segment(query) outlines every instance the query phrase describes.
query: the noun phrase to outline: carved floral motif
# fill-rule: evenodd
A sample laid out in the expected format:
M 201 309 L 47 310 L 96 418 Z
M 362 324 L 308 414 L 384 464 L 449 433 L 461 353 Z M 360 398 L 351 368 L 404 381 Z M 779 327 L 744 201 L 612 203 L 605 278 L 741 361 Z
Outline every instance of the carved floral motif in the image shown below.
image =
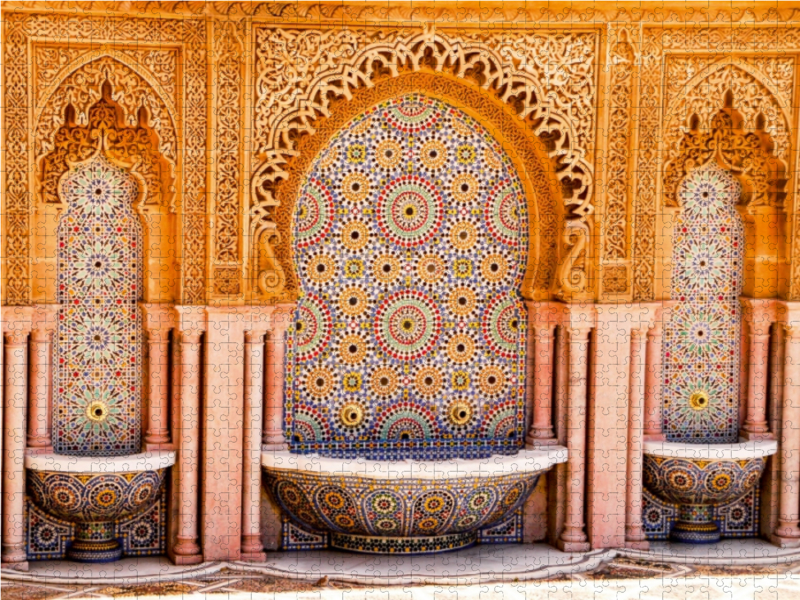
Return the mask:
M 547 140 L 548 155 L 558 164 L 557 175 L 563 184 L 568 215 L 563 241 L 567 249 L 557 272 L 557 292 L 566 298 L 586 294 L 589 265 L 586 249 L 592 226 L 590 219 L 593 209 L 591 194 L 592 166 L 588 154 L 594 130 L 590 107 L 594 104 L 596 33 L 580 34 L 550 31 L 545 34 L 507 33 L 497 37 L 461 33 L 455 36 L 428 28 L 422 31 L 371 29 L 291 30 L 264 26 L 256 29 L 254 136 L 258 167 L 252 180 L 251 231 L 253 268 L 257 271 L 259 246 L 264 233 L 273 230 L 277 212 L 283 212 L 274 195 L 274 185 L 288 177 L 284 165 L 297 154 L 295 138 L 301 133 L 314 133 L 316 119 L 328 115 L 334 97 L 350 98 L 356 88 L 373 86 L 373 79 L 423 69 L 446 72 L 481 86 L 506 102 L 535 133 Z M 545 57 L 532 59 L 530 44 L 546 55 L 559 54 L 553 69 Z M 290 256 L 277 251 L 278 261 L 288 270 Z M 576 103 L 573 95 L 591 98 Z M 251 282 L 264 273 L 252 272 Z

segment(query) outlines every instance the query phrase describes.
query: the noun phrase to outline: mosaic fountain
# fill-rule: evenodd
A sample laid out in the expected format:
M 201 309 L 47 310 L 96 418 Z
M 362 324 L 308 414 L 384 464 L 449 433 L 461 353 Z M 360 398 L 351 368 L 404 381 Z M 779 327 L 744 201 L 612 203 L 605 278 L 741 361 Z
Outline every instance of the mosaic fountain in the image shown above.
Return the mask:
M 107 159 L 101 151 L 83 163 L 72 164 L 61 180 L 60 195 L 68 208 L 59 225 L 59 310 L 56 334 L 53 436 L 53 451 L 31 450 L 26 454 L 27 490 L 34 503 L 49 515 L 75 524 L 75 536 L 65 556 L 77 562 L 110 562 L 122 557 L 122 547 L 115 535 L 115 523 L 147 511 L 159 498 L 168 468 L 175 463 L 175 452 L 160 449 L 141 454 L 142 318 L 137 302 L 141 293 L 142 266 L 141 227 L 132 207 L 138 197 L 138 185 L 133 176 Z
M 678 302 L 666 327 L 663 349 L 663 425 L 667 441 L 646 441 L 644 447 L 644 481 L 647 489 L 662 501 L 678 505 L 677 521 L 672 528 L 671 539 L 678 542 L 698 544 L 719 542 L 721 533 L 713 518 L 712 507 L 739 499 L 758 485 L 766 465 L 766 458 L 778 451 L 777 442 L 769 440 L 766 431 L 756 433 L 747 440 L 739 440 L 739 397 L 741 308 L 739 298 L 741 292 L 744 260 L 744 233 L 741 220 L 734 207 L 741 193 L 741 186 L 729 172 L 712 163 L 690 172 L 679 188 L 683 211 L 676 225 L 674 239 L 673 296 Z
M 454 549 L 474 544 L 479 530 L 509 518 L 528 499 L 542 473 L 568 458 L 566 449 L 524 450 L 526 314 L 519 293 L 528 242 L 526 204 L 519 178 L 500 145 L 474 120 L 448 104 L 423 95 L 407 95 L 374 106 L 341 130 L 318 157 L 306 178 L 295 213 L 294 251 L 304 291 L 296 315 L 296 329 L 288 340 L 291 376 L 287 379 L 285 428 L 291 451 L 265 451 L 262 458 L 269 490 L 280 507 L 306 530 L 331 533 L 331 546 L 362 552 L 423 553 Z

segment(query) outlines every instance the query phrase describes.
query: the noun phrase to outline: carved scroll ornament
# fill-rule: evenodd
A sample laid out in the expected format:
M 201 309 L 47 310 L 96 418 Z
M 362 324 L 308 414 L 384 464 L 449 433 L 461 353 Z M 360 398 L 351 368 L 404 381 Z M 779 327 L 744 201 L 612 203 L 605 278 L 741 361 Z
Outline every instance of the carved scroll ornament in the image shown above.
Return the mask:
M 594 34 L 551 32 L 544 34 L 510 34 L 478 40 L 475 35 L 455 37 L 429 29 L 417 34 L 398 30 L 294 30 L 264 27 L 256 29 L 254 136 L 258 165 L 251 182 L 250 235 L 252 239 L 249 284 L 265 277 L 280 279 L 279 274 L 258 272 L 264 234 L 275 235 L 276 212 L 283 210 L 275 195 L 275 186 L 289 176 L 285 168 L 290 158 L 297 156 L 296 141 L 300 133 L 314 134 L 316 119 L 330 115 L 331 102 L 339 98 L 350 100 L 355 89 L 373 86 L 375 78 L 396 77 L 404 72 L 445 72 L 475 84 L 511 106 L 533 133 L 546 141 L 549 156 L 557 166 L 568 212 L 563 241 L 565 248 L 556 276 L 556 294 L 566 299 L 581 297 L 587 293 L 589 261 L 587 245 L 592 229 L 592 169 L 588 149 L 579 144 L 593 139 L 594 122 L 590 112 L 579 107 L 594 103 Z M 558 69 L 547 78 L 549 61 L 528 59 L 533 46 L 558 55 Z M 285 271 L 291 268 L 291 254 L 270 249 Z M 269 296 L 296 295 L 296 289 L 274 289 Z M 570 85 L 555 86 L 560 80 Z M 551 87 L 541 84 L 549 79 Z

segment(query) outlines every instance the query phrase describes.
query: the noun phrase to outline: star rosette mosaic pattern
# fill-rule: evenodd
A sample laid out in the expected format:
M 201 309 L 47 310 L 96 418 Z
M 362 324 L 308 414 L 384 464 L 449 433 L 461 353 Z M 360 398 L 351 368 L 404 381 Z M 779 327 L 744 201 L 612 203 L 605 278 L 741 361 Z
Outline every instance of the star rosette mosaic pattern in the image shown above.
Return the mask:
M 672 297 L 678 302 L 665 328 L 663 348 L 663 428 L 668 440 L 704 443 L 732 443 L 738 440 L 740 306 L 739 297 L 742 288 L 744 237 L 742 222 L 734 207 L 741 193 L 741 186 L 731 175 L 714 164 L 709 164 L 689 174 L 679 190 L 683 210 L 675 227 L 672 281 Z
M 98 154 L 89 161 L 71 170 L 62 183 L 60 195 L 67 207 L 58 227 L 58 300 L 60 304 L 55 349 L 56 362 L 55 377 L 53 443 L 55 451 L 63 454 L 89 456 L 108 456 L 134 454 L 140 450 L 140 409 L 141 349 L 140 316 L 137 301 L 140 296 L 142 272 L 141 226 L 131 207 L 138 194 L 138 185 L 133 177 Z
M 296 327 L 287 340 L 292 368 L 287 380 L 286 433 L 293 450 L 345 457 L 359 454 L 377 458 L 420 458 L 475 457 L 516 451 L 522 443 L 524 420 L 525 311 L 519 293 L 528 244 L 526 205 L 521 183 L 507 154 L 482 126 L 457 108 L 423 95 L 406 95 L 370 108 L 343 128 L 314 162 L 301 190 L 295 214 L 293 248 L 303 291 L 296 315 Z

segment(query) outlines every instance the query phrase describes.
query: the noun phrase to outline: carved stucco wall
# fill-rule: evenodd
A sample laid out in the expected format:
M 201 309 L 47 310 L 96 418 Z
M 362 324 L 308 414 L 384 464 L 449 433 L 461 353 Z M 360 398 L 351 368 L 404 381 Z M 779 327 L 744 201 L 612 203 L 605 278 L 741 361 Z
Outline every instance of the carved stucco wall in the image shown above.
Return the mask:
M 31 232 L 41 195 L 37 160 L 49 152 L 68 103 L 73 103 L 79 121 L 100 94 L 98 84 L 108 78 L 129 125 L 142 105 L 176 179 L 173 209 L 178 216 L 180 303 L 203 303 L 216 298 L 239 302 L 270 302 L 293 297 L 297 285 L 292 270 L 288 221 L 273 192 L 295 161 L 298 141 L 316 129 L 358 90 L 406 71 L 449 73 L 518 113 L 520 125 L 543 138 L 558 178 L 569 188 L 562 196 L 568 223 L 563 232 L 554 292 L 566 299 L 646 300 L 662 296 L 658 233 L 665 195 L 662 183 L 667 164 L 675 158 L 692 114 L 705 126 L 728 100 L 743 117 L 745 131 L 766 131 L 787 174 L 784 207 L 791 229 L 800 227 L 794 196 L 796 161 L 796 54 L 800 49 L 800 14 L 795 8 L 739 8 L 723 5 L 629 12 L 610 3 L 566 7 L 507 3 L 490 7 L 404 6 L 327 4 L 139 2 L 133 18 L 130 3 L 11 3 L 4 4 L 6 130 L 4 303 L 30 304 L 36 273 Z M 800 299 L 800 243 L 786 242 L 787 282 L 779 295 Z

